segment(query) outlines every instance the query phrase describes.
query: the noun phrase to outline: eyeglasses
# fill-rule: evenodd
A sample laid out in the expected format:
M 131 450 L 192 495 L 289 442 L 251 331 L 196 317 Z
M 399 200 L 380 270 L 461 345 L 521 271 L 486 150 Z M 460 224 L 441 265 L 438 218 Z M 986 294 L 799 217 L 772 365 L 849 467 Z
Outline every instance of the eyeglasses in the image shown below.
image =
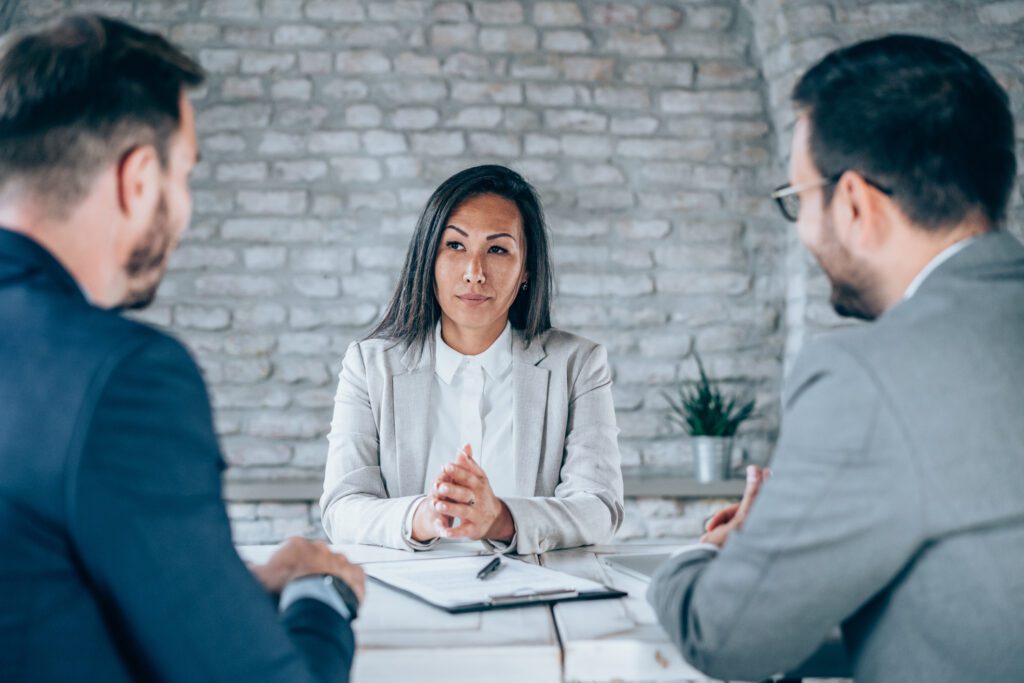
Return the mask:
M 777 188 L 771 193 L 770 197 L 775 200 L 784 218 L 791 222 L 797 222 L 800 206 L 800 194 L 808 190 L 825 187 L 837 183 L 845 172 L 845 170 L 827 179 L 823 179 L 795 186 L 788 183 Z M 888 196 L 893 194 L 892 190 L 865 177 L 861 176 L 865 182 Z

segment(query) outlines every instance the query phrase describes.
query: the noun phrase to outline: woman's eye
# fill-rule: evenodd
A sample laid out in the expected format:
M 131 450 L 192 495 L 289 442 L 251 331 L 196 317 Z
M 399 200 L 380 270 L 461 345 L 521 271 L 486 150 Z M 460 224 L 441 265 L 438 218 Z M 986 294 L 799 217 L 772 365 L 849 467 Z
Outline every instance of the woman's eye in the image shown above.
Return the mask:
M 489 248 L 489 253 L 502 254 L 508 253 L 506 249 L 499 246 L 495 245 Z
M 446 243 L 446 247 L 453 250 L 460 250 L 464 248 L 460 242 L 456 241 L 450 241 Z

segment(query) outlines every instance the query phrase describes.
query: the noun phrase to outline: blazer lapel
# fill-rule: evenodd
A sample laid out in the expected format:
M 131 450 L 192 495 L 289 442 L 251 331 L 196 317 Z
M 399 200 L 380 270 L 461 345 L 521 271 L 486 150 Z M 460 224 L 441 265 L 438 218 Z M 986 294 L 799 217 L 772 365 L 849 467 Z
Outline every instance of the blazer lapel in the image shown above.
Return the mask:
M 430 416 L 429 410 L 433 376 L 433 351 L 429 341 L 422 348 L 410 347 L 401 358 L 410 372 L 392 377 L 394 397 L 398 478 L 400 490 L 389 495 L 407 496 L 422 493 L 425 479 L 429 445 L 428 429 Z
M 537 366 L 547 355 L 537 339 L 527 348 L 523 339 L 517 333 L 513 349 L 513 395 L 514 469 L 517 494 L 521 496 L 534 496 L 540 463 L 547 407 L 548 387 L 551 371 Z

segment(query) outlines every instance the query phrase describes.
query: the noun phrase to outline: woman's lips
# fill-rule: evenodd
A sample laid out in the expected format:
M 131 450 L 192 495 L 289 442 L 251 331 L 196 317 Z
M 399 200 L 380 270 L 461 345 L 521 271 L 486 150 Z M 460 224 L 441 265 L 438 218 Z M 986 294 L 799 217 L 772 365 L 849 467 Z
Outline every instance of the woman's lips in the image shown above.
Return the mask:
M 457 298 L 465 304 L 473 306 L 479 305 L 489 300 L 491 298 L 482 295 L 474 294 L 467 294 L 463 295 L 457 295 Z

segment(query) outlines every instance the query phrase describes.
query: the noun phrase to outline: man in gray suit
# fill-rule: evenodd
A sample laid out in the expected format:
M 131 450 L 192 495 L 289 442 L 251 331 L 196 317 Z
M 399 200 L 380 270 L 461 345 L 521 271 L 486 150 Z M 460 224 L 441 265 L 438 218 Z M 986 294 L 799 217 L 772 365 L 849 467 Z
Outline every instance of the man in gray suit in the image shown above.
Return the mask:
M 793 137 L 789 184 L 773 194 L 832 282 L 832 303 L 838 313 L 875 322 L 839 331 L 808 345 L 797 360 L 784 391 L 782 429 L 769 478 L 753 504 L 754 485 L 741 505 L 728 511 L 705 537 L 706 544 L 679 555 L 660 569 L 647 595 L 682 654 L 699 669 L 722 679 L 760 679 L 797 666 L 839 625 L 858 681 L 1024 681 L 1024 380 L 1024 245 L 1002 229 L 1016 173 L 1014 125 L 1006 94 L 979 62 L 949 43 L 912 36 L 891 36 L 833 52 L 807 73 L 794 89 L 799 118 Z

